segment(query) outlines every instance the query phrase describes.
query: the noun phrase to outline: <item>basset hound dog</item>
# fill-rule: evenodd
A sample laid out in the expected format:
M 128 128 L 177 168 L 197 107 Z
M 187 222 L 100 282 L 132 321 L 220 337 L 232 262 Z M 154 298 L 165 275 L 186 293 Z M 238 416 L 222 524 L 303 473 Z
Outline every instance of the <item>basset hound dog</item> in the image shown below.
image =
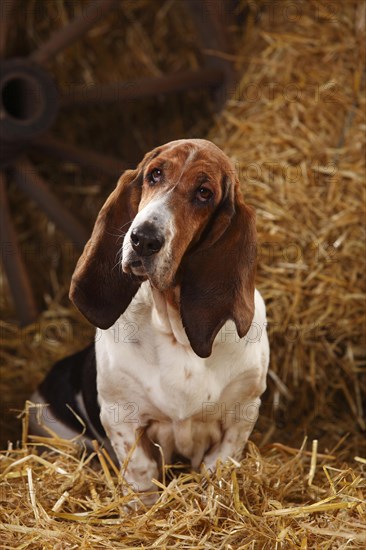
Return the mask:
M 162 465 L 183 456 L 196 469 L 203 464 L 212 471 L 218 459 L 239 458 L 257 419 L 261 394 L 265 391 L 269 354 L 264 301 L 255 286 L 256 244 L 255 213 L 242 199 L 239 182 L 229 158 L 213 143 L 200 139 L 187 139 L 170 142 L 149 152 L 135 170 L 126 171 L 100 211 L 91 236 L 77 264 L 71 283 L 70 298 L 97 330 L 94 343 L 84 350 L 56 364 L 31 399 L 35 403 L 50 404 L 39 425 L 35 416 L 32 421 L 33 433 L 49 428 L 67 438 L 75 437 L 83 429 L 78 418 L 84 423 L 83 441 L 98 440 L 112 449 L 127 482 L 140 492 L 157 491 L 152 479 L 160 476 Z

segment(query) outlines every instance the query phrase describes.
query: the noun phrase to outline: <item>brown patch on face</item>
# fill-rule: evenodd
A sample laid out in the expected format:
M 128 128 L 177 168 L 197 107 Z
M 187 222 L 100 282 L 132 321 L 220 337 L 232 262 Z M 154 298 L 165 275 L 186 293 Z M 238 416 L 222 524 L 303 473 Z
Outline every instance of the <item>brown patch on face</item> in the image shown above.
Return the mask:
M 165 204 L 172 218 L 173 236 L 169 244 L 169 268 L 164 275 L 164 284 L 161 289 L 168 288 L 172 284 L 181 261 L 187 249 L 197 243 L 227 191 L 226 187 L 233 178 L 229 177 L 233 174 L 233 168 L 227 156 L 219 149 L 211 143 L 204 140 L 180 140 L 166 145 L 160 148 L 160 153 L 146 163 L 144 170 L 141 200 L 139 206 L 139 211 L 145 208 L 151 201 L 165 197 Z M 173 295 L 168 295 L 167 299 L 174 308 L 179 303 Z

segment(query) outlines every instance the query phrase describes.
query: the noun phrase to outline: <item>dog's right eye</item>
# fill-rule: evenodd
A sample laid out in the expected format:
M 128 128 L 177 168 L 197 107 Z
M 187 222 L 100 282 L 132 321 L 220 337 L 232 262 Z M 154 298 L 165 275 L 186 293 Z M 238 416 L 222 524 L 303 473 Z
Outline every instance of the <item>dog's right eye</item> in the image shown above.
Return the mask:
M 162 177 L 162 170 L 155 168 L 147 175 L 147 179 L 150 185 L 153 185 L 158 184 Z

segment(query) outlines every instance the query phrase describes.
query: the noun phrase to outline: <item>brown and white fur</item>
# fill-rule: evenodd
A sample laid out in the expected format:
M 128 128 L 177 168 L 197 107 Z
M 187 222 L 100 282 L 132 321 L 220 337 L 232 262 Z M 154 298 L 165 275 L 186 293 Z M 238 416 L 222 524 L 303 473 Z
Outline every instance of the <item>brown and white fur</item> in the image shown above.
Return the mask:
M 58 362 L 31 400 L 49 404 L 52 412 L 45 423 L 69 438 L 78 433 L 76 418 L 65 404 L 69 405 L 87 424 L 86 438 L 110 442 L 127 481 L 139 491 L 155 490 L 151 479 L 159 477 L 162 453 L 165 463 L 170 463 L 176 455 L 184 456 L 197 469 L 202 463 L 214 470 L 217 459 L 239 458 L 257 418 L 261 395 L 265 389 L 269 355 L 264 301 L 255 287 L 256 236 L 254 211 L 243 202 L 236 172 L 227 156 L 211 142 L 198 139 L 172 141 L 148 153 L 136 169 L 125 172 L 100 212 L 92 234 L 77 265 L 72 279 L 70 298 L 90 322 L 99 328 L 93 345 L 78 354 Z

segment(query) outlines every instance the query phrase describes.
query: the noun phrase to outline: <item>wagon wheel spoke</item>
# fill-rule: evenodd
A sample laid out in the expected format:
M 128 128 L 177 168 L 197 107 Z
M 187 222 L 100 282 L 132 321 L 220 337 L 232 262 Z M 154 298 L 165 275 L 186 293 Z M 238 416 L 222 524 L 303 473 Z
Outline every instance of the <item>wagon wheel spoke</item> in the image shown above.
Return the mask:
M 7 37 L 7 33 L 9 26 L 11 16 L 16 0 L 3 0 L 3 1 L 0 7 L 0 59 L 4 58 L 6 53 Z
M 202 45 L 217 52 L 229 52 L 229 40 L 226 29 L 228 24 L 233 22 L 230 12 L 227 8 L 228 4 L 227 0 L 202 0 L 198 6 L 196 0 L 185 0 L 185 5 L 198 30 Z M 214 57 L 213 62 L 219 64 L 229 64 L 224 58 Z
M 66 48 L 88 31 L 92 26 L 102 18 L 106 16 L 109 11 L 116 5 L 116 0 L 96 0 L 89 3 L 80 15 L 76 16 L 72 21 L 59 30 L 54 32 L 47 41 L 41 44 L 37 50 L 30 55 L 30 59 L 37 63 L 42 64 L 47 62 L 64 49 Z
M 67 107 L 113 102 L 143 98 L 201 87 L 214 86 L 218 85 L 222 81 L 223 75 L 222 70 L 213 68 L 204 68 L 199 71 L 186 71 L 174 74 L 157 77 L 146 77 L 138 79 L 107 84 L 98 84 L 91 86 L 75 86 L 62 100 L 62 106 Z
M 67 143 L 49 134 L 37 139 L 32 142 L 32 147 L 36 149 L 51 155 L 58 159 L 75 163 L 80 165 L 92 171 L 96 170 L 117 179 L 127 167 L 127 164 L 115 158 L 85 148 L 81 148 Z
M 237 77 L 232 62 L 224 54 L 230 54 L 231 49 L 230 42 L 226 29 L 233 21 L 230 13 L 230 9 L 227 9 L 230 4 L 229 0 L 202 0 L 198 7 L 196 0 L 185 0 L 185 4 L 197 29 L 205 60 L 205 66 L 222 70 L 222 78 L 217 87 L 216 92 L 216 103 L 217 109 L 221 109 L 230 93 L 234 88 Z
M 32 199 L 40 206 L 61 231 L 68 235 L 78 249 L 83 249 L 84 245 L 88 238 L 88 233 L 79 221 L 66 209 L 55 195 L 51 192 L 33 164 L 25 159 L 21 159 L 14 165 L 17 185 Z
M 19 246 L 14 226 L 12 222 L 6 192 L 6 180 L 5 175 L 2 171 L 0 174 L 0 223 L 2 243 L 2 259 L 5 271 L 15 306 L 21 325 L 26 325 L 34 321 L 38 314 L 38 312 L 29 279 L 25 267 Z

